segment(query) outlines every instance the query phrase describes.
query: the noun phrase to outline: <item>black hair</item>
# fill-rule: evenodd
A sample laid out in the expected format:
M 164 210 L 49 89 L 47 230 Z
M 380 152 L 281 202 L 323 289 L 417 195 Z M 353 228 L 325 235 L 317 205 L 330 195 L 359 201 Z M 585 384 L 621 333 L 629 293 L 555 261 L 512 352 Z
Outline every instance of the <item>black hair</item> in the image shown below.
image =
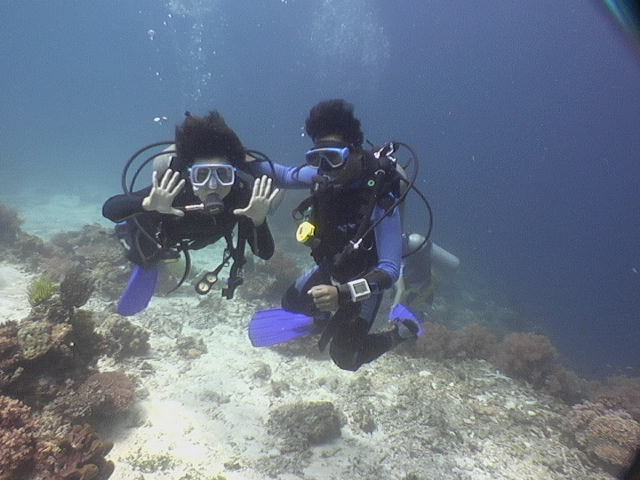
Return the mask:
M 315 141 L 320 138 L 332 135 L 337 135 L 356 148 L 360 148 L 364 139 L 359 120 L 354 116 L 353 109 L 353 105 L 342 99 L 334 99 L 321 102 L 313 106 L 305 123 L 306 133 Z
M 207 116 L 201 117 L 186 113 L 186 117 L 182 124 L 176 127 L 175 136 L 176 151 L 179 163 L 178 169 L 184 169 L 190 167 L 196 158 L 202 158 L 219 156 L 224 157 L 236 166 L 241 167 L 245 158 L 245 150 L 238 136 L 226 123 L 221 115 L 216 111 L 211 111 Z

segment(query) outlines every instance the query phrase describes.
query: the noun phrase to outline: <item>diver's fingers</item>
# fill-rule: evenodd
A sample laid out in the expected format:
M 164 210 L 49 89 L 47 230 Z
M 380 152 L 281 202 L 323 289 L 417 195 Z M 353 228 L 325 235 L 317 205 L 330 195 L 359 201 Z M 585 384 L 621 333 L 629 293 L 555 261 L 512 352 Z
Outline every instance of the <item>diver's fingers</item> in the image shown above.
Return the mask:
M 327 285 L 316 285 L 312 287 L 306 293 L 310 295 L 315 299 L 313 300 L 323 297 L 327 295 L 328 293 Z
M 271 194 L 268 199 L 269 203 L 273 202 L 280 192 L 280 190 L 279 188 L 275 188 Z
M 152 173 L 152 185 L 153 189 L 159 188 L 158 187 L 157 171 L 154 170 Z
M 271 179 L 269 178 L 265 175 L 263 175 L 260 180 L 260 196 L 264 198 L 265 197 L 267 197 L 271 187 Z
M 248 210 L 248 208 L 243 208 L 241 209 L 234 209 L 233 212 L 234 215 L 244 215 Z
M 171 197 L 175 197 L 181 191 L 184 186 L 186 182 L 185 179 L 181 179 L 178 183 L 170 192 Z
M 170 191 L 173 189 L 179 178 L 179 172 L 175 170 L 171 176 L 166 186 L 166 189 Z
M 160 187 L 163 191 L 164 190 L 166 189 L 169 182 L 173 173 L 170 169 L 167 169 L 162 178 L 160 183 Z
M 252 194 L 252 198 L 256 198 L 259 194 L 260 188 L 260 180 L 258 177 L 254 182 Z

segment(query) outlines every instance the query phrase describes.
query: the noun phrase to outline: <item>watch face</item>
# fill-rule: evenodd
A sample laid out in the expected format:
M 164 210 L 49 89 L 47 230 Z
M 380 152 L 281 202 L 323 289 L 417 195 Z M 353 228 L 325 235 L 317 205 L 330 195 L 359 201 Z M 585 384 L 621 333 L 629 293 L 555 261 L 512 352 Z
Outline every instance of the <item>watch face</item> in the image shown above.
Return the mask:
M 353 289 L 356 295 L 359 295 L 369 293 L 370 290 L 366 281 L 361 281 L 363 282 L 354 283 L 353 285 Z

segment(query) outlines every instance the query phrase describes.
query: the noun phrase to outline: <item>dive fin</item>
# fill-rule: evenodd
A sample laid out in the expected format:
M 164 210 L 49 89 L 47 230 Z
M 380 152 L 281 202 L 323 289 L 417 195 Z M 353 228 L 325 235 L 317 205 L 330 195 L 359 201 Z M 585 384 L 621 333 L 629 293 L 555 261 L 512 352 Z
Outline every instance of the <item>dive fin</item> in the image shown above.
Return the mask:
M 396 323 L 402 323 L 409 322 L 415 326 L 416 330 L 415 335 L 419 337 L 425 334 L 426 330 L 424 326 L 424 322 L 413 312 L 406 306 L 402 304 L 396 304 L 392 309 L 389 314 L 389 322 Z
M 131 275 L 128 283 L 120 299 L 117 307 L 117 311 L 120 315 L 127 316 L 135 315 L 147 307 L 155 291 L 159 269 L 155 266 L 146 268 L 140 265 L 136 265 Z
M 251 342 L 254 347 L 260 347 L 269 346 L 285 342 L 315 332 L 313 317 L 303 314 L 292 312 L 282 309 L 269 309 L 256 312 L 253 316 L 249 326 L 249 337 Z

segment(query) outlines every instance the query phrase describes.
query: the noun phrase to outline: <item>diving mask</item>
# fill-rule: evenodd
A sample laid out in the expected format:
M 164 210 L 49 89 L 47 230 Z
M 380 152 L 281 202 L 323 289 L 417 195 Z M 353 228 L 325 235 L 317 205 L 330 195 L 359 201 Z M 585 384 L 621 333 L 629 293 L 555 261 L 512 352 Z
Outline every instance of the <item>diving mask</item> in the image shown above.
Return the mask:
M 347 147 L 319 147 L 308 150 L 305 155 L 306 161 L 308 165 L 324 170 L 328 170 L 338 168 L 344 165 L 350 153 L 350 149 Z
M 234 184 L 235 180 L 235 169 L 232 165 L 215 163 L 207 164 L 195 164 L 189 169 L 189 173 L 191 184 L 195 187 L 207 187 L 210 189 L 214 190 L 220 186 L 230 186 Z

